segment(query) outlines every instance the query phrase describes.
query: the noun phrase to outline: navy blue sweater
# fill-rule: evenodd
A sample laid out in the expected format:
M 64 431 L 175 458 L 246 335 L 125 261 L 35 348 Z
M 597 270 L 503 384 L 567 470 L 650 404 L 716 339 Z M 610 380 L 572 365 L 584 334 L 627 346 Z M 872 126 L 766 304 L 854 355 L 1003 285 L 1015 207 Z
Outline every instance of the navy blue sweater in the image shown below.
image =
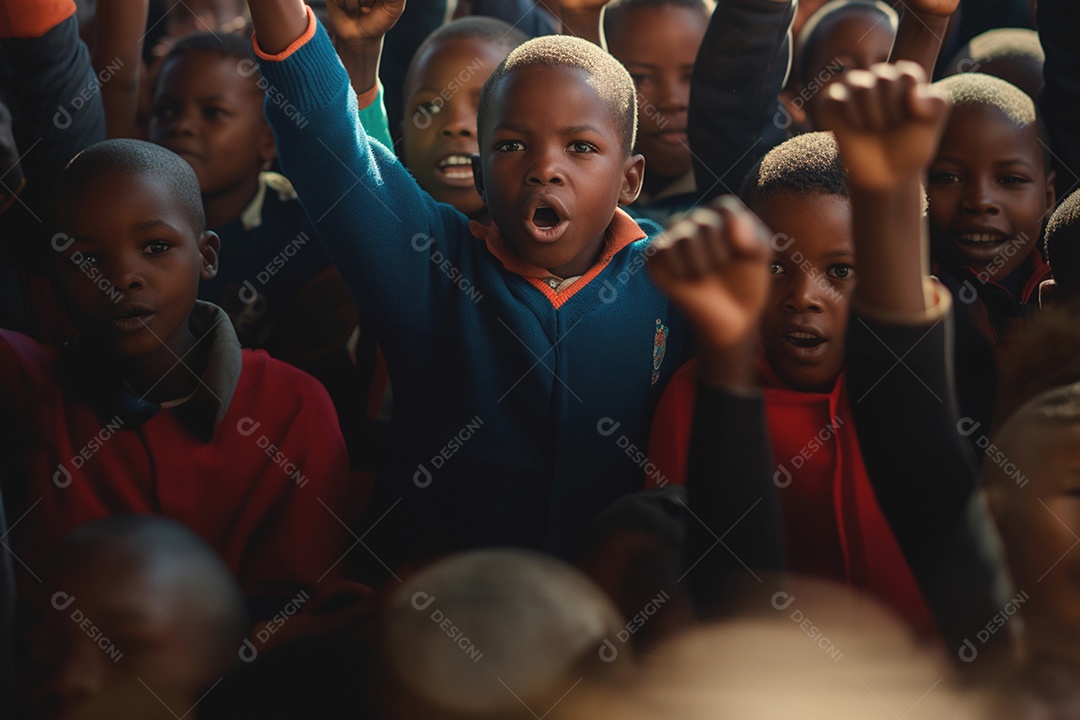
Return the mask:
M 655 403 L 671 375 L 691 354 L 687 321 L 651 283 L 644 268 L 649 236 L 660 228 L 644 220 L 640 228 L 621 211 L 613 218 L 606 255 L 567 300 L 545 291 L 503 251 L 501 260 L 470 228 L 468 218 L 424 193 L 391 151 L 369 139 L 359 121 L 357 98 L 322 26 L 313 37 L 282 62 L 262 61 L 262 75 L 279 92 L 268 92 L 267 115 L 274 130 L 283 171 L 290 178 L 329 255 L 350 288 L 383 349 L 394 390 L 391 463 L 379 475 L 369 515 L 377 524 L 363 542 L 384 567 L 411 558 L 477 546 L 503 544 L 565 552 L 586 522 L 611 501 L 644 485 L 644 449 Z M 641 240 L 625 243 L 628 231 Z

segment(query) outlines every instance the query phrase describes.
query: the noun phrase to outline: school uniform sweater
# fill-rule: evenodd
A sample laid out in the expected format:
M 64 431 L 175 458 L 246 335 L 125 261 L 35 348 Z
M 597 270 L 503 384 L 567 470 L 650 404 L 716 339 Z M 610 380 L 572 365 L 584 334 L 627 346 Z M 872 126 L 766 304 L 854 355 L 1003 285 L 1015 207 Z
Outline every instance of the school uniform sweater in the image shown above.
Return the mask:
M 142 399 L 88 348 L 77 342 L 59 349 L 48 347 L 16 332 L 0 330 L 0 394 L 6 404 L 4 492 L 9 514 L 20 520 L 6 540 L 30 573 L 40 574 L 40 559 L 49 546 L 86 521 L 119 514 L 158 514 L 188 525 L 223 556 L 249 597 L 287 597 L 341 574 L 336 564 L 348 547 L 346 530 L 331 513 L 348 523 L 351 511 L 345 450 L 330 400 L 316 380 L 260 351 L 241 350 L 225 312 L 213 305 L 198 302 L 192 314 L 192 332 L 211 346 L 209 362 L 192 397 L 169 409 Z
M 587 520 L 617 497 L 641 488 L 643 473 L 639 459 L 627 454 L 622 438 L 643 447 L 653 407 L 670 375 L 689 356 L 689 332 L 685 320 L 649 280 L 644 266 L 649 235 L 660 230 L 654 223 L 637 224 L 621 210 L 611 220 L 602 257 L 585 275 L 557 294 L 548 271 L 527 264 L 510 249 L 496 227 L 483 227 L 426 194 L 392 153 L 369 138 L 357 119 L 358 101 L 324 29 L 312 20 L 307 33 L 274 59 L 257 49 L 264 77 L 286 95 L 303 116 L 303 126 L 270 101 L 266 106 L 283 170 L 291 180 L 328 253 L 348 285 L 383 350 L 395 394 L 390 460 L 376 483 L 371 512 L 374 529 L 365 541 L 373 558 L 387 566 L 407 557 L 482 545 L 509 544 L 557 551 L 566 549 Z M 602 422 L 620 429 L 611 435 L 597 431 Z
M 863 459 L 843 376 L 839 377 L 829 393 L 798 392 L 785 387 L 763 361 L 759 370 L 763 383 L 764 406 L 775 465 L 773 479 L 778 489 L 788 568 L 794 571 L 849 584 L 880 598 L 921 632 L 934 633 L 934 624 L 902 552 L 877 501 Z M 671 382 L 657 410 L 648 456 L 659 470 L 649 482 L 654 486 L 662 482 L 685 484 L 697 392 L 697 360 L 684 366 Z

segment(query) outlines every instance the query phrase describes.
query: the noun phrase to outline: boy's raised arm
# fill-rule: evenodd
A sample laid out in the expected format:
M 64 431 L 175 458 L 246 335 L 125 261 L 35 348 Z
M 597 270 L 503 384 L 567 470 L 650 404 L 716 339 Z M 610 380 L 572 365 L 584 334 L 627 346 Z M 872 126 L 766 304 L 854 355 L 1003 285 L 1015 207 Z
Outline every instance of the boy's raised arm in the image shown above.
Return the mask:
M 959 0 L 905 0 L 894 4 L 901 13 L 897 35 L 889 59 L 894 63 L 903 60 L 915 61 L 922 67 L 928 78 L 932 78 L 937 60 L 952 16 L 959 4 Z
M 349 74 L 356 93 L 362 95 L 376 86 L 385 35 L 393 28 L 404 11 L 405 0 L 395 0 L 375 4 L 361 0 L 329 0 L 328 5 L 329 17 L 334 36 L 335 46 Z
M 377 105 L 377 83 L 358 98 L 325 29 L 308 12 L 304 3 L 275 0 L 259 5 L 255 39 L 258 67 L 266 87 L 265 114 L 274 132 L 281 168 L 293 185 L 328 254 L 387 351 L 405 350 L 432 327 L 442 298 L 457 278 L 430 261 L 432 256 L 454 263 L 457 274 L 471 277 L 472 245 L 461 242 L 468 237 L 467 220 L 450 206 L 437 203 L 419 187 L 409 172 L 385 145 L 371 141 L 384 126 L 381 110 L 375 119 L 369 111 Z M 343 20 L 351 18 L 351 31 L 376 48 L 405 5 L 403 0 L 373 0 L 355 6 L 351 17 L 343 0 L 337 0 Z M 270 46 L 265 45 L 264 28 L 271 32 Z M 374 118 L 378 125 L 364 126 Z
M 737 592 L 748 587 L 756 591 L 769 586 L 751 582 L 761 571 L 782 571 L 784 564 L 780 515 L 762 396 L 758 389 L 755 366 L 759 322 L 770 290 L 769 264 L 772 256 L 767 229 L 734 198 L 726 197 L 672 226 L 658 241 L 648 266 L 655 282 L 691 320 L 701 348 L 701 377 L 696 401 L 687 470 L 688 524 L 686 565 L 693 599 L 701 615 L 713 615 L 736 599 Z M 714 548 L 722 536 L 724 548 Z
M 308 26 L 306 3 L 302 0 L 250 0 L 249 7 L 255 33 L 260 47 L 267 54 L 275 55 L 283 52 L 304 34 Z
M 859 279 L 855 292 L 855 304 L 915 316 L 928 310 L 923 281 L 929 276 L 922 203 L 921 178 L 935 153 L 947 113 L 947 101 L 925 84 L 925 73 L 914 63 L 902 62 L 895 65 L 877 65 L 873 71 L 851 70 L 843 81 L 831 84 L 819 105 L 817 123 L 835 133 L 841 158 L 847 170 L 853 209 L 853 223 Z
M 851 72 L 830 87 L 818 108 L 818 125 L 833 130 L 848 173 L 852 203 L 858 281 L 846 347 L 846 380 L 861 450 L 878 501 L 937 622 L 948 655 L 960 668 L 973 673 L 994 672 L 1010 658 L 1010 634 L 1001 633 L 983 645 L 978 634 L 1010 599 L 1009 586 L 987 505 L 978 491 L 976 467 L 958 417 L 953 384 L 949 294 L 926 273 L 927 242 L 919 183 L 936 150 L 948 109 L 946 100 L 925 84 L 925 74 L 916 63 L 904 62 Z
M 725 193 L 737 193 L 744 178 L 757 161 L 771 149 L 787 139 L 790 120 L 783 112 L 779 97 L 790 66 L 791 48 L 789 30 L 795 11 L 794 0 L 720 0 L 712 16 L 694 65 L 688 119 L 689 144 L 693 155 L 696 184 L 703 203 Z

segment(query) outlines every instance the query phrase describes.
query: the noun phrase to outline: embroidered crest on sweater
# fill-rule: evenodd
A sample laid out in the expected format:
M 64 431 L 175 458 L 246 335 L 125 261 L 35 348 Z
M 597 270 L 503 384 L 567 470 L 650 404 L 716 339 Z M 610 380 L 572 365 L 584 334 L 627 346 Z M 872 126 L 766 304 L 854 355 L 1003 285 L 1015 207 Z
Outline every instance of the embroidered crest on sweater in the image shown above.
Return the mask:
M 667 340 L 669 333 L 669 328 L 662 324 L 661 320 L 657 318 L 654 338 L 653 359 L 653 368 L 651 384 L 655 384 L 659 378 L 659 371 L 665 357 L 667 346 Z

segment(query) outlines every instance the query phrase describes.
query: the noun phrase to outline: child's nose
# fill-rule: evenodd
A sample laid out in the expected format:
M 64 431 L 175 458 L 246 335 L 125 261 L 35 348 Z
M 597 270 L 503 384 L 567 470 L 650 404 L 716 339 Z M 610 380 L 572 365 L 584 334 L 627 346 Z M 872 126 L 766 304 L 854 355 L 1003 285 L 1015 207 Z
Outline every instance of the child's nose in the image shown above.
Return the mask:
M 141 276 L 141 272 L 135 264 L 117 266 L 111 274 L 112 283 L 119 291 L 126 291 L 143 287 L 145 282 Z
M 797 271 L 789 282 L 784 301 L 785 310 L 789 312 L 820 312 L 823 304 L 822 295 L 823 290 L 820 286 L 821 280 L 820 276 L 811 277 L 810 273 Z
M 961 201 L 963 210 L 972 213 L 979 213 L 996 212 L 997 206 L 993 181 L 986 178 L 972 178 L 965 184 Z
M 448 116 L 445 124 L 440 131 L 443 136 L 449 137 L 456 136 L 471 137 L 476 134 L 476 130 L 477 118 L 475 113 L 470 113 L 460 108 L 447 107 L 446 110 Z
M 547 151 L 538 157 L 536 162 L 532 167 L 528 177 L 528 183 L 533 184 L 545 185 L 550 184 L 562 184 L 565 180 L 565 171 L 553 152 Z
M 190 108 L 177 109 L 168 128 L 170 135 L 184 135 L 194 133 L 195 121 L 198 110 Z
M 690 93 L 690 81 L 681 77 L 664 77 L 659 80 L 655 102 L 658 108 L 666 112 L 673 112 L 684 111 L 688 109 Z

